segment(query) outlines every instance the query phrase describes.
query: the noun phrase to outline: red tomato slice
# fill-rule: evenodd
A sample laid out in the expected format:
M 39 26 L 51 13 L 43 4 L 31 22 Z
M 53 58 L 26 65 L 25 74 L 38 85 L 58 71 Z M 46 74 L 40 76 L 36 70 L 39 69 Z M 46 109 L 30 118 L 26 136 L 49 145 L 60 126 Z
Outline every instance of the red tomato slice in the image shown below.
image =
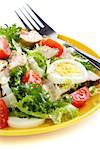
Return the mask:
M 58 50 L 58 54 L 57 52 L 56 57 L 60 57 L 62 54 L 64 50 L 62 46 L 58 43 L 55 41 L 51 39 L 47 39 L 49 38 L 45 39 L 44 38 L 41 42 L 40 40 L 40 45 L 44 46 L 44 45 L 48 46 L 52 48 L 57 48 Z
M 0 59 L 5 59 L 9 57 L 11 53 L 11 51 L 9 47 L 9 44 L 6 38 L 2 36 L 0 36 Z
M 0 129 L 8 127 L 8 122 L 7 124 L 8 118 L 8 110 L 6 105 L 4 101 L 2 101 L 4 100 L 0 98 Z
M 86 101 L 90 98 L 90 94 L 89 90 L 86 86 L 82 88 L 81 88 L 73 93 L 71 94 L 72 100 L 72 104 L 77 107 L 79 107 L 83 106 Z
M 39 75 L 33 72 L 35 71 L 31 70 L 27 72 L 26 72 L 22 79 L 22 82 L 25 83 L 36 83 L 41 85 L 42 83 L 42 81 Z

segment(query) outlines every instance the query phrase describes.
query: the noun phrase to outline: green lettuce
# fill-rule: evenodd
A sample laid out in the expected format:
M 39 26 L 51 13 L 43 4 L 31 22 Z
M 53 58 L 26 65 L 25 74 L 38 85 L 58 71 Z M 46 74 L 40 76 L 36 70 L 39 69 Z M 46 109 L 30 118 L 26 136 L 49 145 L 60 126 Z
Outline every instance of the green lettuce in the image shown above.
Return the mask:
M 34 95 L 28 95 L 19 102 L 16 103 L 16 108 L 18 109 L 23 113 L 30 116 L 39 118 L 50 119 L 52 120 L 54 124 L 58 124 L 61 123 L 63 115 L 66 115 L 67 120 L 68 119 L 72 119 L 78 116 L 78 109 L 71 104 L 66 104 L 66 103 L 59 100 L 55 101 L 57 102 L 52 102 L 47 99 L 41 94 L 38 94 Z
M 30 56 L 34 58 L 34 59 L 38 64 L 38 66 L 44 70 L 46 70 L 47 66 L 46 59 L 43 55 L 41 51 L 38 49 L 34 50 L 33 51 L 31 50 L 28 51 L 28 56 Z
M 21 84 L 21 79 L 24 74 L 25 74 L 25 73 L 27 69 L 25 64 L 24 66 L 20 67 L 16 67 L 10 70 L 10 79 L 9 83 L 11 87 L 15 87 Z
M 71 54 L 74 58 L 80 58 L 80 62 L 78 59 L 78 62 L 79 62 L 87 69 L 85 70 L 90 70 L 94 72 L 98 69 L 94 68 L 96 67 L 94 66 L 88 61 L 87 60 L 77 53 L 76 52 L 72 52 Z M 82 61 L 81 62 L 81 60 L 82 60 Z M 77 59 L 76 59 L 76 60 L 77 60 Z
M 91 63 L 87 61 L 88 62 L 81 61 L 79 62 L 87 69 L 85 70 L 89 70 L 95 72 L 97 70 Z
M 50 119 L 52 119 L 53 123 L 56 124 L 60 124 L 62 120 L 64 114 L 65 116 L 66 114 L 66 119 L 72 119 L 78 116 L 78 109 L 74 106 L 71 104 L 67 104 L 66 106 L 59 108 L 58 108 L 50 114 L 49 115 Z
M 16 24 L 14 24 L 10 27 L 5 27 L 7 28 L 1 27 L 0 28 L 0 35 L 2 35 L 6 36 L 6 37 L 11 45 L 14 45 L 12 43 L 12 39 L 16 40 L 14 41 L 19 41 L 20 37 L 20 35 L 21 27 L 17 27 Z

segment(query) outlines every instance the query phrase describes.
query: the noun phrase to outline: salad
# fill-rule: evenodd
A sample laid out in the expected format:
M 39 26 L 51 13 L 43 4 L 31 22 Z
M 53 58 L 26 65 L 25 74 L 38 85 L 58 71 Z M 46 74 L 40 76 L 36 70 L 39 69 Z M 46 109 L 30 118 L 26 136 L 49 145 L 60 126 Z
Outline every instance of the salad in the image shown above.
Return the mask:
M 5 28 L 0 26 L 0 128 L 2 129 L 7 127 L 18 128 L 29 128 L 38 126 L 42 124 L 47 120 L 51 120 L 53 124 L 59 124 L 63 122 L 63 118 L 67 121 L 76 117 L 79 115 L 79 111 L 93 94 L 100 92 L 96 85 L 100 84 L 100 77 L 96 68 L 92 65 L 86 60 L 76 53 L 73 48 L 63 46 L 59 43 L 48 37 L 42 36 L 37 32 L 35 30 L 29 31 L 20 27 L 17 27 L 15 24 L 10 27 Z

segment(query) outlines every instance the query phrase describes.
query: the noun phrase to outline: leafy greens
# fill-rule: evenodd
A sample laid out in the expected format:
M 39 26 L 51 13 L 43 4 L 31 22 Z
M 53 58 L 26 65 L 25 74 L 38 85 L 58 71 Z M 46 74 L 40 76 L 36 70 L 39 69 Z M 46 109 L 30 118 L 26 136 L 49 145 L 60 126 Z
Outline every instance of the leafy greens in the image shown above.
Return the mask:
M 36 50 L 31 51 L 33 50 L 28 51 L 28 56 L 29 56 L 33 57 L 36 62 L 38 63 L 38 66 L 44 70 L 46 70 L 47 64 L 46 63 L 46 59 L 43 55 L 41 51 L 38 49 L 34 49 Z
M 20 85 L 22 76 L 25 74 L 26 70 L 27 70 L 26 65 L 25 65 L 21 67 L 16 67 L 10 70 L 10 82 L 9 83 L 11 87 L 13 87 L 19 85 Z
M 89 70 L 95 72 L 96 71 L 96 68 L 90 62 L 85 59 L 77 53 L 79 53 L 73 52 L 71 54 L 74 58 L 80 58 L 80 60 L 78 60 L 86 68 L 86 70 Z M 76 60 L 77 60 L 77 59 Z
M 20 39 L 20 35 L 21 27 L 17 27 L 16 24 L 14 24 L 10 27 L 4 28 L 5 27 L 0 27 L 0 35 L 2 35 L 6 36 L 6 37 L 11 45 L 14 45 L 12 43 L 12 39 L 15 39 L 13 40 L 18 41 Z

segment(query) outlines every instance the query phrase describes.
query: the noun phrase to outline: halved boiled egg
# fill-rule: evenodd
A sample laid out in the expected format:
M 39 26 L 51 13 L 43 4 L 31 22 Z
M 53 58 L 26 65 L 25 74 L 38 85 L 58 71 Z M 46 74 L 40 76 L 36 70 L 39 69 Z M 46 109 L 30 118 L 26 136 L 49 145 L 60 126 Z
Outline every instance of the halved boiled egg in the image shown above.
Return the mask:
M 48 79 L 52 82 L 56 84 L 76 84 L 81 83 L 86 81 L 88 77 L 88 75 L 87 71 L 84 66 L 80 63 L 71 59 L 60 59 L 62 60 L 58 60 L 52 63 L 47 69 Z

